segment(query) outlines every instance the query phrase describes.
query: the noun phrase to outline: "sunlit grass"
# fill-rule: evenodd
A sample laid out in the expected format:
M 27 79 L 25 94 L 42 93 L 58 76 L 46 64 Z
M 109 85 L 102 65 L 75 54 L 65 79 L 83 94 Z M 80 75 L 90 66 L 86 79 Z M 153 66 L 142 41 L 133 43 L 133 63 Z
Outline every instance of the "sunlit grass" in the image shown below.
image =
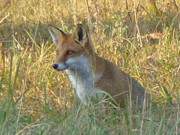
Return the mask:
M 159 1 L 158 6 L 163 14 L 160 16 L 156 16 L 147 10 L 148 4 L 142 1 L 141 5 L 146 9 L 140 8 L 137 12 L 137 20 L 134 19 L 134 12 L 139 1 L 134 1 L 135 3 L 128 1 L 128 8 L 124 1 L 91 1 L 87 0 L 79 2 L 75 0 L 62 1 L 54 0 L 31 0 L 27 1 L 19 0 L 12 0 L 11 3 L 7 3 L 1 2 L 0 27 L 0 117 L 0 135 L 11 134 L 42 134 L 100 134 L 104 135 L 109 134 L 141 134 L 158 135 L 163 134 L 174 135 L 178 135 L 180 131 L 180 108 L 179 104 L 180 98 L 180 36 L 178 23 L 180 19 L 180 15 L 172 5 L 167 5 L 168 1 Z M 87 106 L 79 105 L 66 75 L 55 71 L 51 68 L 55 55 L 55 47 L 52 43 L 47 30 L 47 24 L 55 25 L 66 31 L 73 31 L 77 22 L 86 22 L 90 28 L 96 51 L 99 55 L 115 63 L 124 71 L 128 73 L 140 82 L 152 96 L 152 100 L 158 105 L 153 105 L 146 109 L 135 112 L 128 106 L 125 108 L 120 108 L 114 109 L 110 104 L 107 112 L 98 104 Z M 148 33 L 159 32 L 164 35 L 160 38 L 155 40 L 147 38 Z M 167 6 L 172 6 L 172 8 L 167 8 Z M 139 28 L 140 33 L 136 32 Z

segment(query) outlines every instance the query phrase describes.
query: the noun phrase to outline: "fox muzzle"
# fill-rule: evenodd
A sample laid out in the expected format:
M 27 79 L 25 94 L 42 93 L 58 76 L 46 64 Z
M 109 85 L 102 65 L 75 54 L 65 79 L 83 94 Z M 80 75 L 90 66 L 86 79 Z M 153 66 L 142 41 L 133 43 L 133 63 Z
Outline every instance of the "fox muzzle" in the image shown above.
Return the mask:
M 53 64 L 52 66 L 55 70 L 62 71 L 68 68 L 68 65 L 64 63 L 59 63 L 61 64 Z

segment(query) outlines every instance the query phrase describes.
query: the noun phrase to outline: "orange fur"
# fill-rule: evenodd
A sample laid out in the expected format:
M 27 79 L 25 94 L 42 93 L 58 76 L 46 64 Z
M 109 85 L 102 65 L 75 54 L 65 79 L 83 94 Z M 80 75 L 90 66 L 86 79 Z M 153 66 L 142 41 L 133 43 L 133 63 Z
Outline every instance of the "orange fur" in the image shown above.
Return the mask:
M 145 92 L 144 88 L 133 78 L 124 72 L 118 69 L 118 67 L 104 58 L 98 56 L 94 51 L 92 42 L 89 34 L 87 30 L 83 25 L 78 25 L 77 30 L 74 35 L 72 34 L 67 34 L 61 31 L 58 32 L 58 29 L 50 27 L 50 32 L 53 39 L 59 42 L 54 42 L 57 46 L 57 55 L 56 60 L 57 66 L 57 70 L 66 70 L 79 98 L 80 98 L 82 102 L 86 103 L 86 97 L 90 96 L 95 94 L 97 89 L 103 90 L 111 95 L 122 107 L 130 96 L 133 101 L 137 100 L 138 104 L 143 104 Z

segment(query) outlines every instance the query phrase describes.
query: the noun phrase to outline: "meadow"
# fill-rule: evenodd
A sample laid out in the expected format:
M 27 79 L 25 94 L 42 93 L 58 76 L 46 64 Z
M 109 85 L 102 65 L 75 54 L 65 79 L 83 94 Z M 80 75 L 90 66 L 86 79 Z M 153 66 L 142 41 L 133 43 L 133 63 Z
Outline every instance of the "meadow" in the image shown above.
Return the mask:
M 0 135 L 85 135 L 169 135 L 180 135 L 180 0 L 148 0 L 144 1 L 140 0 L 97 0 L 15 0 L 1 0 L 0 3 L 0 100 Z M 90 106 L 83 106 L 79 102 L 66 75 L 62 72 L 58 72 L 52 69 L 52 65 L 55 58 L 55 52 L 56 48 L 53 44 L 47 29 L 48 24 L 56 26 L 67 32 L 73 32 L 77 23 L 84 23 L 89 26 L 94 45 L 97 53 L 116 64 L 124 71 L 128 73 L 140 82 L 151 96 L 153 103 L 150 103 L 149 107 L 141 110 L 133 111 L 130 105 L 125 108 L 120 108 L 114 109 L 114 106 L 110 104 L 106 113 L 103 112 L 98 103 Z

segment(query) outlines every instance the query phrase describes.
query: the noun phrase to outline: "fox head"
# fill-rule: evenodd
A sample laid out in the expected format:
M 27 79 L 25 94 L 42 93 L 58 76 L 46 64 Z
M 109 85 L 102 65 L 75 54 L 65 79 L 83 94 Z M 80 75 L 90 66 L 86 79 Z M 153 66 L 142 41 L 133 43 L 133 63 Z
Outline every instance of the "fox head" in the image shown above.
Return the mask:
M 55 63 L 51 66 L 55 69 L 59 71 L 65 70 L 69 68 L 73 69 L 74 68 L 79 68 L 83 65 L 81 64 L 85 64 L 89 63 L 87 61 L 89 57 L 88 56 L 92 53 L 93 49 L 92 43 L 88 32 L 85 27 L 81 24 L 78 24 L 76 30 L 73 34 L 71 33 L 67 33 L 55 27 L 51 26 L 49 26 L 48 30 L 52 38 L 53 42 L 56 46 L 57 47 L 56 54 L 56 58 Z

